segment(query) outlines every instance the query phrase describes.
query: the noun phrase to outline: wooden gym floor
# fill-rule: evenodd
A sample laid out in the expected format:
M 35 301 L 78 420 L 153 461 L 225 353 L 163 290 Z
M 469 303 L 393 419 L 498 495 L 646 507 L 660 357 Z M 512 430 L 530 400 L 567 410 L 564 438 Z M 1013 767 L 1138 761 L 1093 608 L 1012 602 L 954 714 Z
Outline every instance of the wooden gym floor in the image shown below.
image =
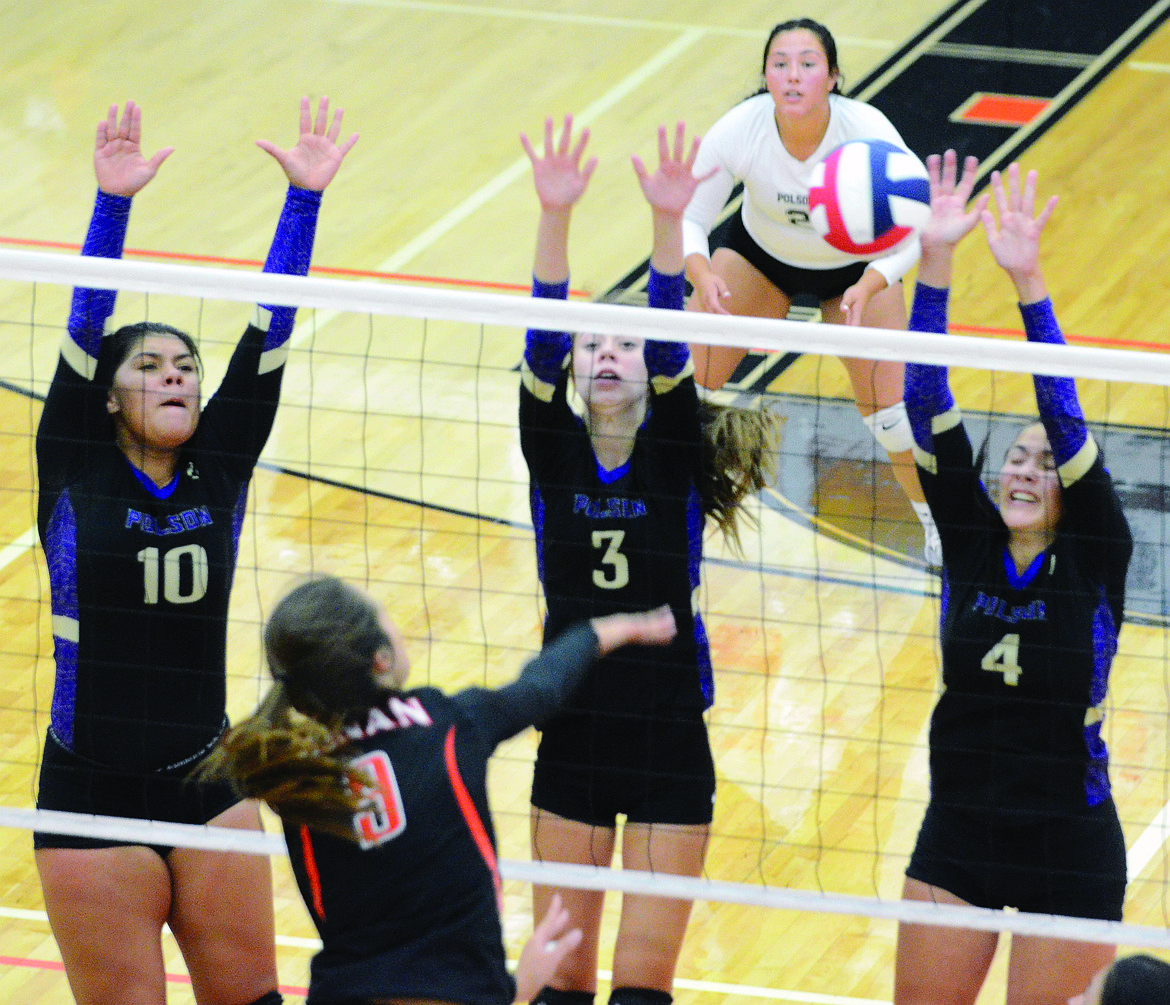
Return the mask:
M 992 159 L 1019 155 L 1062 200 L 1046 240 L 1049 283 L 1066 332 L 1109 345 L 1162 348 L 1170 215 L 1161 211 L 1170 161 L 1164 147 L 1170 38 L 1159 4 L 1077 3 L 1067 25 L 1030 19 L 1024 3 L 1002 19 L 995 1 L 884 3 L 814 0 L 798 7 L 731 0 L 717 8 L 691 0 L 622 5 L 611 0 L 485 3 L 209 0 L 189 5 L 96 0 L 0 10 L 0 137 L 7 155 L 0 246 L 52 248 L 81 241 L 92 203 L 91 135 L 107 104 L 133 98 L 144 107 L 144 148 L 177 150 L 135 205 L 127 244 L 151 257 L 263 259 L 281 201 L 283 177 L 252 140 L 293 141 L 299 95 L 330 95 L 362 138 L 325 199 L 314 260 L 318 266 L 403 275 L 451 288 L 527 289 L 537 210 L 517 136 L 571 110 L 592 128 L 600 166 L 573 225 L 573 288 L 601 296 L 634 271 L 648 252 L 649 222 L 627 158 L 652 155 L 655 126 L 681 118 L 700 132 L 755 85 L 763 39 L 774 21 L 808 14 L 836 32 L 847 88 L 886 65 L 872 86 L 903 133 L 967 145 Z M 918 541 L 910 513 L 872 466 L 837 362 L 803 357 L 785 366 L 768 359 L 740 387 L 765 392 L 786 417 L 785 471 L 741 557 L 710 540 L 703 597 L 719 675 L 710 725 L 721 783 L 707 873 L 713 878 L 895 898 L 927 793 L 925 735 L 936 687 L 934 582 L 914 560 Z M 245 530 L 233 607 L 231 714 L 245 714 L 262 691 L 257 626 L 267 605 L 293 577 L 316 567 L 368 580 L 385 598 L 412 645 L 417 676 L 450 688 L 505 679 L 538 643 L 539 601 L 514 419 L 516 331 L 304 313 L 277 428 L 254 483 L 254 509 Z M 1161 836 L 1150 828 L 1170 796 L 1162 539 L 1167 399 L 1161 388 L 1084 382 L 1081 391 L 1091 420 L 1109 423 L 1146 557 L 1115 670 L 1109 726 L 1115 786 L 1135 869 L 1126 920 L 1164 926 L 1168 890 Z M 42 560 L 33 547 L 32 434 L 68 307 L 65 291 L 0 283 L 0 668 L 0 803 L 30 807 L 53 678 Z M 679 967 L 678 1000 L 889 1001 L 895 926 L 882 921 L 697 904 Z M 28 832 L 0 830 L 0 1000 L 47 1004 L 70 1001 L 37 886 Z M 959 252 L 951 318 L 960 328 L 1004 335 L 1020 325 L 1007 284 L 976 235 Z M 161 317 L 201 334 L 213 384 L 248 312 L 237 305 L 123 297 L 119 318 Z M 511 742 L 492 768 L 494 807 L 503 858 L 527 858 L 527 789 L 534 738 Z M 283 861 L 275 861 L 281 978 L 293 1001 L 306 981 L 314 934 Z M 1033 410 L 1026 380 L 959 370 L 953 380 L 962 406 L 1015 416 Z M 951 115 L 978 91 L 1038 97 L 1050 111 L 1012 128 Z M 505 922 L 513 951 L 531 926 L 528 888 L 507 883 Z M 813 463 L 815 431 L 831 427 L 837 464 Z M 191 1001 L 174 952 L 171 1002 Z M 997 966 L 982 1000 L 1002 998 L 1003 966 Z

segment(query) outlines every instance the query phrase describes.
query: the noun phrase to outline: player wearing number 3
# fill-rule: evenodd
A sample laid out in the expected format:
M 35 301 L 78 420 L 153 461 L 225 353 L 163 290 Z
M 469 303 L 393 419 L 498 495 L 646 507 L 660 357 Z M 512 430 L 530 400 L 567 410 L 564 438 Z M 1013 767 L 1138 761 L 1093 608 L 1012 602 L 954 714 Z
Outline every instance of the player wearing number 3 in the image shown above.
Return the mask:
M 529 470 L 539 570 L 547 603 L 545 641 L 556 639 L 575 619 L 669 603 L 680 631 L 670 647 L 631 647 L 598 663 L 569 708 L 545 726 L 537 755 L 532 792 L 532 848 L 536 859 L 608 865 L 614 852 L 616 817 L 624 813 L 623 867 L 697 876 L 702 867 L 714 795 L 714 769 L 703 714 L 712 697 L 710 654 L 702 622 L 695 611 L 705 513 L 733 533 L 738 501 L 763 483 L 762 465 L 773 456 L 770 421 L 759 413 L 726 412 L 705 421 L 686 344 L 651 342 L 629 335 L 528 331 L 520 397 L 520 439 Z M 615 949 L 611 1003 L 661 1005 L 670 999 L 674 968 L 691 908 L 686 901 L 627 894 Z M 547 120 L 543 155 L 524 138 L 541 207 L 534 267 L 534 296 L 564 298 L 568 289 L 567 235 L 572 208 L 585 191 L 595 161 L 581 162 L 588 131 L 574 139 L 568 117 L 558 139 Z M 649 306 L 681 310 L 683 303 L 682 213 L 697 183 L 691 171 L 698 143 L 687 144 L 681 122 L 670 144 L 665 128 L 659 130 L 659 167 L 652 175 L 636 157 L 633 162 L 653 220 Z M 562 889 L 561 896 L 586 935 L 538 999 L 545 1005 L 588 1005 L 595 991 L 602 892 Z M 705 434 L 723 424 L 729 457 L 705 454 Z M 538 914 L 553 893 L 547 886 L 534 888 Z
M 1133 544 L 1126 519 L 1095 440 L 1087 431 L 1072 378 L 1033 377 L 1041 421 L 1024 427 L 1006 454 L 994 503 L 980 481 L 982 457 L 975 459 L 942 367 L 907 364 L 905 393 L 922 483 L 942 537 L 943 565 L 940 638 L 944 690 L 933 714 L 930 733 L 931 800 L 906 874 L 905 898 L 1121 921 L 1126 878 L 1125 847 L 1110 789 L 1102 727 L 1102 704 L 1122 622 L 1125 579 Z M 1035 173 L 1021 181 L 1017 165 L 991 179 L 999 221 L 986 209 L 986 198 L 966 210 L 978 164 L 969 157 L 959 179 L 953 150 L 930 159 L 933 218 L 921 237 L 923 250 L 911 319 L 913 330 L 944 333 L 953 248 L 981 217 L 992 254 L 1016 287 L 1027 337 L 1033 342 L 1063 343 L 1039 264 L 1039 240 L 1056 199 L 1035 214 Z M 896 1005 L 973 1004 L 995 951 L 998 934 L 903 923 L 899 928 L 895 992 Z M 1007 998 L 1009 1005 L 1064 1002 L 1112 957 L 1113 947 L 1031 936 L 1013 936 Z
M 140 322 L 103 334 L 116 300 L 113 291 L 77 288 L 56 371 L 38 427 L 39 531 L 49 570 L 57 674 L 38 793 L 39 808 L 250 829 L 260 828 L 257 807 L 241 801 L 229 785 L 196 786 L 186 777 L 225 729 L 227 609 L 248 483 L 274 420 L 295 308 L 259 306 L 232 358 L 222 384 L 201 414 L 199 352 L 189 336 L 164 324 Z M 166 1000 L 161 928 L 168 923 L 184 955 L 199 1005 L 278 1003 L 269 866 L 262 858 L 42 833 L 34 838 L 45 903 L 74 996 L 83 1005 L 116 1001 L 143 1005 Z M 304 275 L 308 270 L 321 195 L 357 136 L 338 144 L 341 110 L 330 119 L 324 97 L 313 122 L 307 97 L 301 102 L 299 143 L 287 151 L 259 142 L 287 174 L 289 190 L 264 271 Z M 119 121 L 115 105 L 97 129 L 95 165 L 99 191 L 82 254 L 120 258 L 132 199 L 154 176 L 170 149 L 145 160 L 140 149 L 141 111 L 131 101 Z

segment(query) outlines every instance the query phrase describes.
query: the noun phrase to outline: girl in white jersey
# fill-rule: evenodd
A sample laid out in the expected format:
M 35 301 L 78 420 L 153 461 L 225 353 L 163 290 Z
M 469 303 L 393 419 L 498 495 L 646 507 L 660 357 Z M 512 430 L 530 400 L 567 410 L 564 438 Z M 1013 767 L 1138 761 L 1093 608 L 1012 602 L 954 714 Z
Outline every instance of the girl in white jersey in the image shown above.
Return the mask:
M 695 291 L 689 308 L 712 313 L 785 318 L 798 293 L 818 297 L 824 321 L 902 330 L 907 322 L 901 278 L 919 258 L 917 241 L 872 262 L 835 250 L 812 229 L 808 211 L 809 180 L 814 167 L 829 151 L 849 140 L 879 138 L 906 147 L 896 129 L 878 109 L 840 95 L 836 45 L 829 31 L 817 22 L 803 17 L 776 25 L 763 48 L 763 90 L 730 110 L 706 132 L 696 163 L 696 177 L 717 169 L 697 190 L 683 218 L 687 275 Z M 895 475 L 923 525 L 927 563 L 937 565 L 941 558 L 937 535 L 911 460 L 912 437 L 902 402 L 903 365 L 898 362 L 843 358 L 864 423 L 890 455 Z M 711 389 L 722 386 L 745 355 L 746 348 L 691 346 L 698 382 Z M 708 238 L 736 182 L 744 183 L 742 210 L 732 218 L 724 246 L 711 251 Z

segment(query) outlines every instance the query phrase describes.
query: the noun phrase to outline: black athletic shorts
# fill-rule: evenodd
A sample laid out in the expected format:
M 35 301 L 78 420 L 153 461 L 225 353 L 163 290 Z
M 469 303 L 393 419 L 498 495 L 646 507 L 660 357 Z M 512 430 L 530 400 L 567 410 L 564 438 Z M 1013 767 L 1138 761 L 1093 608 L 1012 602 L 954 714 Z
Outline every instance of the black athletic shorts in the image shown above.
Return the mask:
M 1044 817 L 1032 822 L 1004 821 L 1003 815 L 978 815 L 930 803 L 906 872 L 906 876 L 942 889 L 977 907 L 1000 909 L 1010 906 L 1024 912 L 1061 915 L 1115 921 L 1121 921 L 1127 874 L 1125 843 L 1114 803 L 1110 800 L 1075 814 Z
M 47 732 L 40 774 L 37 808 L 42 809 L 200 825 L 208 822 L 242 800 L 229 783 L 219 781 L 208 783 L 189 780 L 188 775 L 211 751 L 218 739 L 182 762 L 145 774 L 108 766 L 81 756 L 65 748 L 50 728 Z M 137 845 L 141 842 L 42 832 L 34 832 L 34 847 L 89 849 Z M 164 859 L 174 848 L 147 844 Z
M 859 262 L 832 269 L 810 269 L 793 266 L 777 260 L 755 242 L 744 226 L 741 213 L 736 212 L 728 222 L 727 232 L 722 241 L 723 246 L 741 255 L 791 300 L 802 294 L 811 295 L 823 302 L 839 296 L 860 279 L 869 263 Z
M 568 713 L 546 725 L 537 753 L 532 786 L 532 805 L 565 818 L 596 826 L 614 827 L 617 815 L 624 814 L 630 823 L 709 824 L 712 819 L 716 777 L 705 721 L 700 711 L 675 713 L 675 718 L 626 717 L 596 713 Z

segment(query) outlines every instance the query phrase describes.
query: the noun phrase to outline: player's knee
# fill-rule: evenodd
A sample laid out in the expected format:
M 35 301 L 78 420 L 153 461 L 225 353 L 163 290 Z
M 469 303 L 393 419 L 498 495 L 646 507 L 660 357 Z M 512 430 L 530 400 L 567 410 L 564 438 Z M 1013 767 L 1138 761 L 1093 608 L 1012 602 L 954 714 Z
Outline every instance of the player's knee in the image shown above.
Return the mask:
M 532 1000 L 532 1005 L 574 1005 L 594 1005 L 595 994 L 593 992 L 573 990 L 559 990 L 546 985 Z
M 879 444 L 890 454 L 910 451 L 914 445 L 913 433 L 904 403 L 900 401 L 861 418 Z
M 672 1005 L 672 995 L 664 991 L 650 988 L 632 987 L 619 987 L 612 990 L 609 999 L 609 1005 Z
M 261 996 L 249 1005 L 283 1005 L 284 1000 L 280 992 L 274 989 Z

